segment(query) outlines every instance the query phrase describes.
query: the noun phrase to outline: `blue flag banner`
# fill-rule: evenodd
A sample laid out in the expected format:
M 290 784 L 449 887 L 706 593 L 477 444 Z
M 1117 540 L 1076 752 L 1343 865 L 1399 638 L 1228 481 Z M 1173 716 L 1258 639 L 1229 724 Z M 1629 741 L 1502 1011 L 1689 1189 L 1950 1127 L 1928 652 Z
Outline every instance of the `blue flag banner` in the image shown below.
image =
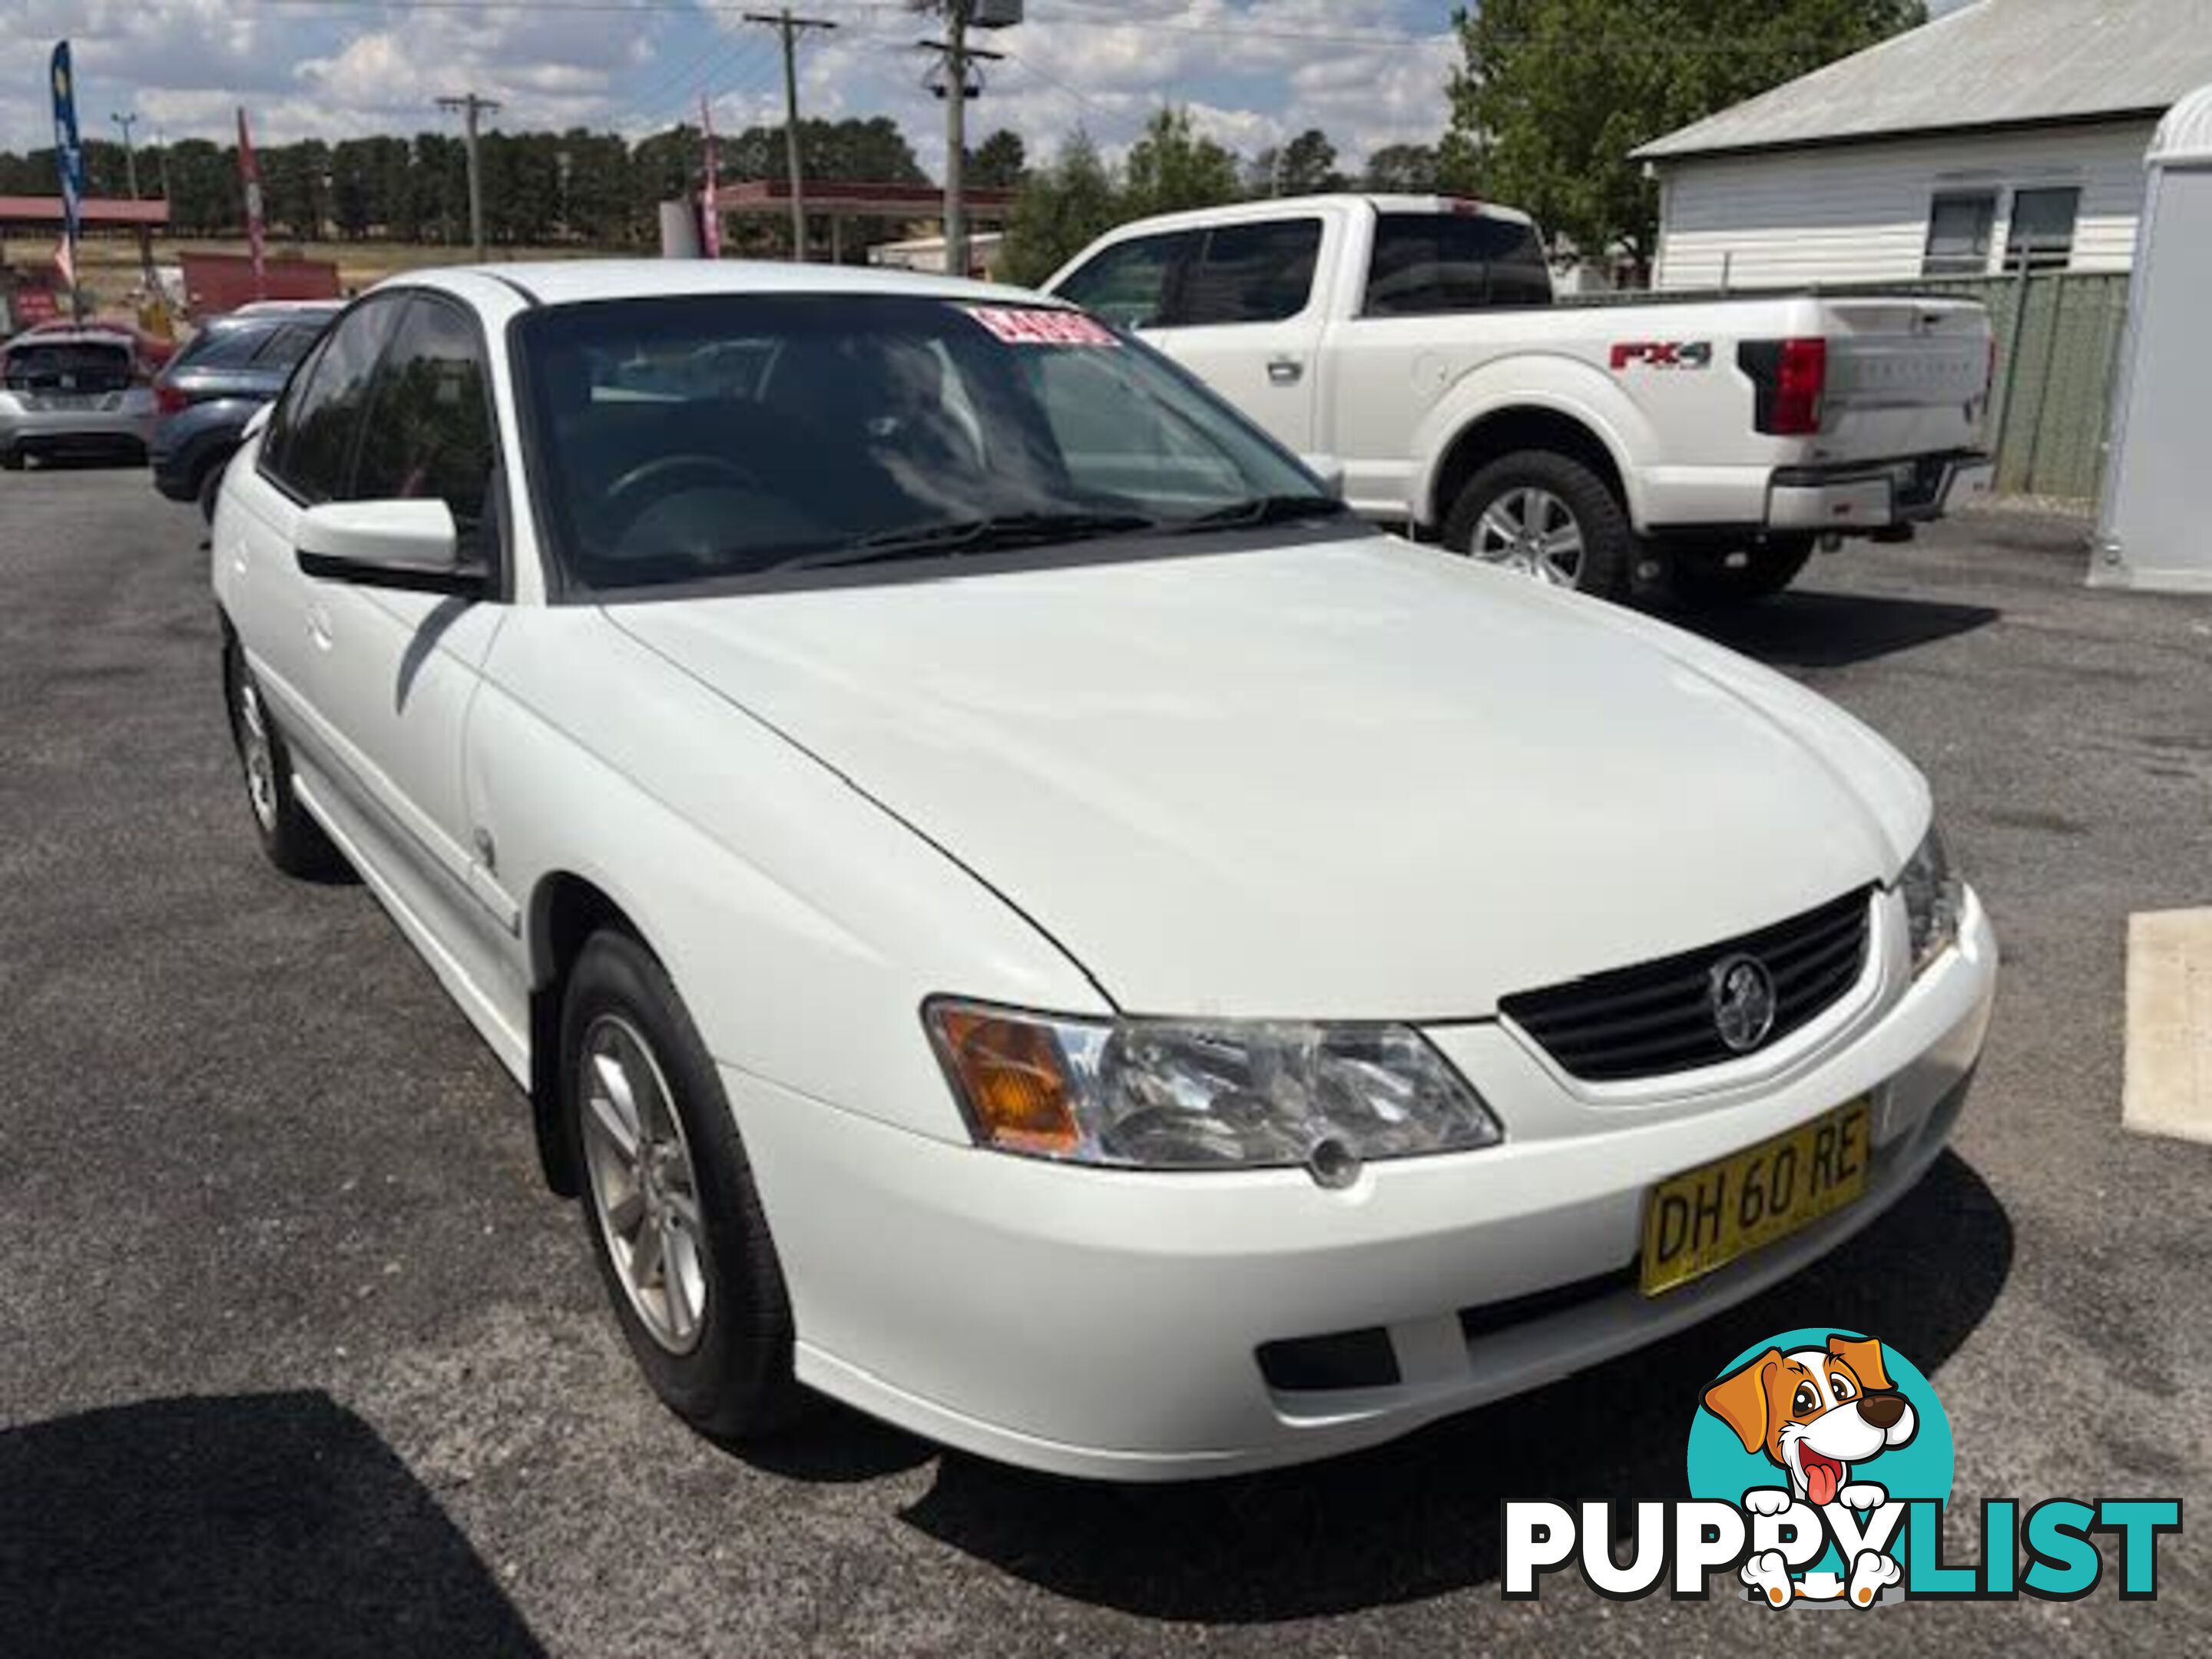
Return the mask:
M 56 45 L 50 62 L 57 166 L 64 205 L 66 240 L 73 246 L 78 234 L 81 207 L 85 190 L 83 157 L 80 141 L 70 49 L 66 40 Z

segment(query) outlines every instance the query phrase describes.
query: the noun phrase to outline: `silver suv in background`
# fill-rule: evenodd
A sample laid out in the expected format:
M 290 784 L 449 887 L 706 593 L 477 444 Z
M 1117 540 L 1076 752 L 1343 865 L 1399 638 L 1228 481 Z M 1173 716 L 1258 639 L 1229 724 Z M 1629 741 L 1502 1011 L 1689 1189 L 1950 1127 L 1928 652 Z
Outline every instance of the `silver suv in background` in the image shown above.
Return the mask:
M 88 326 L 80 329 L 45 329 L 21 335 L 0 349 L 0 467 L 19 471 L 29 458 L 106 457 L 143 461 L 153 429 L 156 410 L 149 376 L 140 363 L 136 341 L 122 331 Z

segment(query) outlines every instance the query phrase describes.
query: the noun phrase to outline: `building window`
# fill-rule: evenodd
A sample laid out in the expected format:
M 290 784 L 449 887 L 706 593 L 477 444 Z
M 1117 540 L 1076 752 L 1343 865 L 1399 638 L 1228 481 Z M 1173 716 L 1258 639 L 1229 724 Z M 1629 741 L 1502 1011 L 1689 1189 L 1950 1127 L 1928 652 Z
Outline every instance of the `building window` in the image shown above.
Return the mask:
M 1996 210 L 1995 192 L 1970 194 L 1940 194 L 1932 200 L 1923 274 L 1929 276 L 1983 276 L 1988 272 Z
M 2070 264 L 2080 196 L 2078 187 L 2014 191 L 2006 247 L 2005 267 L 2008 273 L 2019 272 L 2024 263 L 2027 271 L 2064 270 Z

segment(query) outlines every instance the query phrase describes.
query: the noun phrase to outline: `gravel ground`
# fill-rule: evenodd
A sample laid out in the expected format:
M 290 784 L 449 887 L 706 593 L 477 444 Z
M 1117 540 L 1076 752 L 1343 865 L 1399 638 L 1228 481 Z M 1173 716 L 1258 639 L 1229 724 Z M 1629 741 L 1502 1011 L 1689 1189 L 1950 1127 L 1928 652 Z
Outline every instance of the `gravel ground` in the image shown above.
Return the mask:
M 1675 1497 L 1696 1389 L 1735 1349 L 1777 1330 L 1820 1322 L 1875 1329 L 1934 1376 L 1959 1443 L 1956 1516 L 1987 1497 L 2200 1496 L 2212 1471 L 2212 1235 L 2204 1224 L 2212 1148 L 2130 1138 L 2119 1128 L 2124 919 L 2132 909 L 2212 903 L 2212 605 L 2084 592 L 2079 525 L 1996 516 L 1817 562 L 1803 591 L 1714 631 L 1867 715 L 1934 776 L 1957 854 L 1998 918 L 2008 966 L 1985 1069 L 1952 1154 L 1880 1227 L 1768 1297 L 1660 1347 L 1350 1461 L 1282 1474 L 1168 1491 L 1086 1487 L 994 1468 L 834 1410 L 774 1450 L 738 1456 L 696 1439 L 652 1403 L 603 1307 L 573 1212 L 539 1189 L 523 1103 L 362 888 L 290 884 L 260 862 L 227 746 L 197 516 L 158 501 L 139 472 L 34 471 L 0 484 L 0 1655 L 1168 1651 L 1298 1655 L 1718 1650 L 1767 1613 L 1736 1604 L 1608 1603 L 1565 1581 L 1534 1604 L 1499 1601 L 1496 1535 L 1502 1498 Z M 1880 1638 L 1965 1654 L 2212 1650 L 2212 1551 L 2190 1534 L 2163 1543 L 2160 1599 L 1891 1608 Z M 1854 1652 L 1869 1639 L 1850 1618 L 1805 1615 L 1790 1627 L 1791 1650 Z

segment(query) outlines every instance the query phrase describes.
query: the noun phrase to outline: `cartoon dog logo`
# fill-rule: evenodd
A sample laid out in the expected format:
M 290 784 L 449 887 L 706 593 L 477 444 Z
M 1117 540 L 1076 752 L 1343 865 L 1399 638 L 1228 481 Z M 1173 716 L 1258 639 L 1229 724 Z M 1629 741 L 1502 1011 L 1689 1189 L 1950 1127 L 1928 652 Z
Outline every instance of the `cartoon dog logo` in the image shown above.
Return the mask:
M 1912 1407 L 1889 1381 L 1879 1340 L 1830 1335 L 1824 1348 L 1769 1349 L 1706 1389 L 1703 1403 L 1735 1432 L 1747 1452 L 1760 1453 L 1788 1474 L 1788 1487 L 1752 1490 L 1744 1495 L 1743 1506 L 1756 1515 L 1783 1515 L 1794 1501 L 1869 1512 L 1889 1501 L 1883 1486 L 1855 1477 L 1853 1468 L 1911 1441 L 1918 1425 Z M 1885 1586 L 1902 1577 L 1898 1561 L 1881 1551 L 1864 1550 L 1850 1563 L 1848 1581 L 1833 1573 L 1809 1573 L 1793 1582 L 1778 1550 L 1755 1553 L 1741 1571 L 1743 1582 L 1776 1607 L 1793 1599 L 1830 1601 L 1846 1596 L 1853 1605 L 1869 1606 Z

